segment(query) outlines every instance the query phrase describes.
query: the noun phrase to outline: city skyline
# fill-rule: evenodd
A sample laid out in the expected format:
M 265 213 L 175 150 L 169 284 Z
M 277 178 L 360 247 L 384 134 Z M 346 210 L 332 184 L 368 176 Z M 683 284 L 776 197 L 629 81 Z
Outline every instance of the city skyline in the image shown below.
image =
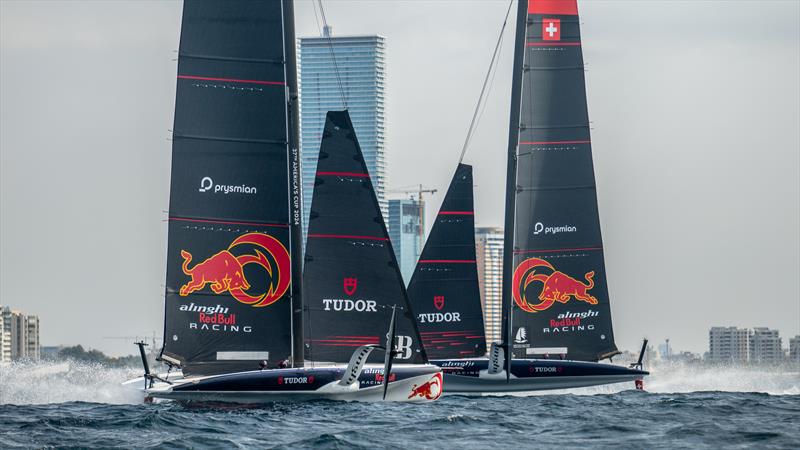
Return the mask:
M 704 351 L 710 325 L 769 326 L 790 337 L 800 333 L 800 184 L 799 135 L 800 7 L 796 2 L 596 2 L 580 3 L 597 188 L 616 341 L 621 348 L 635 349 L 644 335 L 657 342 L 669 336 L 675 348 Z M 42 344 L 84 344 L 115 354 L 131 353 L 131 344 L 103 336 L 148 335 L 162 325 L 169 172 L 169 140 L 173 114 L 180 3 L 75 3 L 1 2 L 0 127 L 0 247 L 0 301 L 41 315 Z M 339 35 L 380 34 L 392 45 L 387 62 L 388 172 L 393 187 L 420 183 L 443 192 L 451 177 L 507 4 L 500 2 L 471 2 L 454 7 L 452 3 L 360 2 L 329 3 L 325 13 Z M 475 166 L 476 222 L 479 226 L 502 226 L 511 38 L 507 33 L 482 119 L 464 161 Z M 297 2 L 297 36 L 319 35 L 311 2 Z M 427 224 L 443 199 L 437 195 L 428 198 Z M 766 274 L 771 278 L 767 292 L 755 279 Z M 52 76 L 52 66 L 70 69 Z
M 336 36 L 329 27 L 323 36 L 302 36 L 298 38 L 298 63 L 300 102 L 300 119 L 301 161 L 303 192 L 303 236 L 306 236 L 322 132 L 328 111 L 348 109 L 384 218 L 388 220 L 388 203 L 385 195 L 387 182 L 385 97 L 386 85 L 386 38 L 378 35 L 356 35 Z

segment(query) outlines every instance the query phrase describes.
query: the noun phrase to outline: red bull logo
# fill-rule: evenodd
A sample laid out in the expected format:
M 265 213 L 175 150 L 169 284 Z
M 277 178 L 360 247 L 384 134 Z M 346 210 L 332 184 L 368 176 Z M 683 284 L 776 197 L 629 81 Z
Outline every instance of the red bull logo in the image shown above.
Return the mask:
M 226 250 L 222 250 L 191 268 L 192 254 L 182 249 L 181 254 L 184 260 L 182 267 L 184 273 L 192 278 L 179 289 L 179 296 L 187 296 L 192 293 L 204 289 L 208 284 L 214 294 L 230 293 L 237 301 L 256 307 L 268 306 L 281 298 L 286 292 L 290 284 L 290 258 L 288 252 L 281 242 L 271 236 L 260 233 L 249 233 L 236 238 Z M 249 264 L 254 264 L 263 268 L 269 279 L 262 283 L 256 283 L 264 286 L 265 292 L 254 294 L 250 292 L 252 286 L 245 276 L 244 269 Z M 248 245 L 254 248 L 254 254 L 244 254 L 237 256 L 232 252 L 236 247 Z M 270 255 L 274 263 L 274 267 L 270 261 L 265 254 Z
M 518 265 L 514 272 L 512 284 L 515 288 L 512 294 L 515 302 L 524 311 L 532 313 L 543 311 L 549 308 L 556 302 L 565 303 L 572 298 L 594 305 L 598 304 L 598 300 L 587 292 L 594 287 L 593 278 L 595 274 L 593 270 L 585 274 L 586 283 L 558 271 L 548 262 L 538 258 L 529 258 Z M 533 303 L 529 302 L 526 296 L 527 287 L 534 282 L 539 282 L 543 284 L 538 297 L 539 302 Z
M 441 396 L 442 390 L 442 373 L 436 373 L 430 380 L 418 386 L 416 384 L 412 386 L 412 391 L 408 398 L 409 399 L 416 397 L 420 397 L 429 400 L 436 400 Z

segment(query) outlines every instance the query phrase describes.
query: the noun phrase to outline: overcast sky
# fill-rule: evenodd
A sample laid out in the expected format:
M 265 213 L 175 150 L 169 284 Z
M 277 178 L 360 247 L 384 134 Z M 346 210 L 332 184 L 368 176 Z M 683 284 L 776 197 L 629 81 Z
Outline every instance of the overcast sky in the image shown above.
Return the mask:
M 674 348 L 705 352 L 709 325 L 766 326 L 779 329 L 785 341 L 800 332 L 800 1 L 580 1 L 589 110 L 602 225 L 616 338 L 621 349 L 635 349 L 643 335 L 657 342 L 669 337 Z M 0 1 L 0 302 L 40 316 L 42 345 L 83 344 L 114 354 L 133 353 L 130 339 L 109 339 L 162 333 L 170 153 L 169 131 L 172 126 L 181 6 L 180 2 Z M 326 14 L 336 34 L 382 34 L 388 41 L 388 167 L 390 187 L 421 183 L 441 190 L 429 203 L 429 220 L 437 210 L 456 163 L 505 10 L 507 1 L 327 1 Z M 475 166 L 478 225 L 502 225 L 513 26 L 509 30 L 485 112 L 465 161 Z M 297 1 L 297 36 L 319 34 L 310 1 Z

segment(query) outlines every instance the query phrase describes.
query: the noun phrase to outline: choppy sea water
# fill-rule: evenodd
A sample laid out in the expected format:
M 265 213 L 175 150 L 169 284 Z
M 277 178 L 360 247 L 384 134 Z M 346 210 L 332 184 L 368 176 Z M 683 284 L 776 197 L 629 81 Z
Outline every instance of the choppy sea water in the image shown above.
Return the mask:
M 783 370 L 719 369 L 676 366 L 657 367 L 645 382 L 646 392 L 638 392 L 627 384 L 523 395 L 476 397 L 447 396 L 431 404 L 369 404 L 332 402 L 278 403 L 256 407 L 198 407 L 173 403 L 141 404 L 139 398 L 118 385 L 138 372 L 71 363 L 0 366 L 0 448 L 62 447 L 275 448 L 552 448 L 556 447 L 643 448 L 800 448 L 800 372 Z

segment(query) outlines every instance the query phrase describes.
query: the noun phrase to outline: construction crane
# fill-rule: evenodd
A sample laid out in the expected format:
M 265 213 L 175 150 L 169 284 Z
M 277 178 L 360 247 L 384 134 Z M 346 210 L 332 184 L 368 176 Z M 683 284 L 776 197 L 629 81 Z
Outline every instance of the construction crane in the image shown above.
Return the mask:
M 409 198 L 413 200 L 414 199 L 413 195 L 416 194 L 418 203 L 419 223 L 418 231 L 420 247 L 420 252 L 423 245 L 424 239 L 424 203 L 423 194 L 434 194 L 439 190 L 435 189 L 427 189 L 421 184 L 417 185 L 413 185 L 408 188 L 402 188 L 392 189 L 387 192 L 396 193 L 404 193 L 409 194 Z

